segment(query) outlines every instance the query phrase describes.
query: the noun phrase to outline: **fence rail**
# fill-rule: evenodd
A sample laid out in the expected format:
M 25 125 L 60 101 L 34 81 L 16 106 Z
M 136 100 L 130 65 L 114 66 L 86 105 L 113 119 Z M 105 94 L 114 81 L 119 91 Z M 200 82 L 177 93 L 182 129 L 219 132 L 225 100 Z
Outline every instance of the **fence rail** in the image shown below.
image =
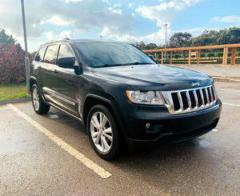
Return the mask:
M 168 64 L 184 63 L 193 64 L 200 64 L 205 63 L 212 64 L 210 63 L 217 64 L 230 64 L 234 65 L 236 64 L 240 64 L 240 44 L 227 44 L 223 45 L 217 45 L 205 46 L 191 47 L 173 48 L 146 50 L 144 50 L 145 53 L 149 55 L 153 55 L 156 61 L 157 60 L 161 62 L 161 64 L 167 63 Z

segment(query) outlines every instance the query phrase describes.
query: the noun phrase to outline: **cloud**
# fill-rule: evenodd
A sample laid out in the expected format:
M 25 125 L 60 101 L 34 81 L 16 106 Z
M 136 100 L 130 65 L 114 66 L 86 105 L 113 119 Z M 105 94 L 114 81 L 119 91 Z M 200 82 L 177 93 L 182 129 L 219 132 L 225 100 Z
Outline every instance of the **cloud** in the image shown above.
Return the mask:
M 28 38 L 31 40 L 38 40 L 43 37 L 53 38 L 55 34 L 60 34 L 63 30 L 67 31 L 70 29 L 80 32 L 92 32 L 93 30 L 100 31 L 106 26 L 121 33 L 127 33 L 131 31 L 132 27 L 132 20 L 133 16 L 123 10 L 122 9 L 120 4 L 112 3 L 106 0 L 56 0 L 52 1 L 46 0 L 32 0 L 31 3 L 25 1 L 26 19 Z M 0 29 L 4 28 L 11 32 L 22 44 L 22 38 L 18 38 L 22 35 L 22 30 L 21 9 L 19 0 L 1 0 L 0 9 Z
M 72 33 L 74 32 L 70 31 L 63 31 L 58 34 L 56 34 L 56 33 L 52 31 L 47 31 L 49 32 L 44 32 L 45 35 L 47 39 L 46 41 L 62 40 L 63 39 L 70 38 L 72 37 Z
M 181 11 L 192 6 L 193 6 L 199 2 L 201 0 L 161 0 L 157 5 L 143 6 L 138 6 L 140 7 L 136 8 L 136 12 L 141 15 L 141 16 L 146 18 L 155 22 L 158 27 L 160 27 L 164 24 L 162 23 L 170 23 L 170 22 L 176 11 Z
M 74 23 L 74 20 L 68 20 L 64 18 L 61 16 L 58 15 L 54 15 L 49 18 L 49 19 L 41 21 L 40 23 L 41 25 L 46 24 L 50 24 L 58 26 L 66 26 Z
M 147 43 L 152 43 L 163 44 L 164 42 L 165 37 L 165 33 L 163 29 L 159 29 L 159 31 L 155 32 L 142 36 L 138 36 L 132 33 L 125 33 L 125 34 L 117 32 L 118 31 L 111 29 L 113 28 L 104 27 L 104 28 L 100 35 L 101 37 L 114 40 L 123 41 L 133 43 L 143 41 Z
M 228 16 L 216 16 L 211 19 L 212 22 L 229 23 L 232 24 L 240 24 L 240 16 L 234 15 L 230 15 Z

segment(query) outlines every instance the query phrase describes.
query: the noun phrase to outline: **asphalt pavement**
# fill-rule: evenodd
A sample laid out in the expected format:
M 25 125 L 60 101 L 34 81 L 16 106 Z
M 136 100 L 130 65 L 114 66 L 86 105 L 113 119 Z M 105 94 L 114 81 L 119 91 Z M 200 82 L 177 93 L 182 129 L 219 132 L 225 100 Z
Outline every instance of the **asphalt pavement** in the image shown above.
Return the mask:
M 130 154 L 126 153 L 113 162 L 107 162 L 99 158 L 94 152 L 90 146 L 86 132 L 80 122 L 54 109 L 50 111 L 48 115 L 40 116 L 34 113 L 30 102 L 0 106 L 0 195 L 116 195 L 239 195 L 240 191 L 240 95 L 240 83 L 222 82 L 216 83 L 219 96 L 223 102 L 223 110 L 219 125 L 211 132 L 195 140 L 181 143 L 164 144 L 156 146 Z

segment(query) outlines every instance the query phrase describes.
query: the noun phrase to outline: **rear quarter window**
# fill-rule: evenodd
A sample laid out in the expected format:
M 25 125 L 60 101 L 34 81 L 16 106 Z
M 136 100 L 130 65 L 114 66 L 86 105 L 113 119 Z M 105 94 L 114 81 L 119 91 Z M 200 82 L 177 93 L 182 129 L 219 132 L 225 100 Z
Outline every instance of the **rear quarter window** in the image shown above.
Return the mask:
M 33 60 L 38 61 L 43 61 L 45 52 L 46 51 L 46 47 L 41 47 L 35 56 L 35 59 Z

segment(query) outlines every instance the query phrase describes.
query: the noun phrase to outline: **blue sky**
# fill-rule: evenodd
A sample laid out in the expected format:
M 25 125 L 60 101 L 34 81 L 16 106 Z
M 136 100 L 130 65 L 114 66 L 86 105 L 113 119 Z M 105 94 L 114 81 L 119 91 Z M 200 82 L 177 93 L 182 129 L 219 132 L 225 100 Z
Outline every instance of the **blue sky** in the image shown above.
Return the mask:
M 189 32 L 194 36 L 198 35 L 205 30 L 216 29 L 214 30 L 235 26 L 240 26 L 240 1 L 238 0 L 139 0 L 41 0 L 25 0 L 26 7 L 27 27 L 30 52 L 36 50 L 40 44 L 52 40 L 62 39 L 66 37 L 73 38 L 100 38 L 133 42 L 142 41 L 160 44 L 164 42 L 164 24 L 168 23 L 168 36 L 170 37 L 173 33 L 178 31 Z M 0 0 L 0 27 L 5 29 L 15 37 L 21 45 L 23 42 L 21 20 L 21 13 L 20 0 Z

